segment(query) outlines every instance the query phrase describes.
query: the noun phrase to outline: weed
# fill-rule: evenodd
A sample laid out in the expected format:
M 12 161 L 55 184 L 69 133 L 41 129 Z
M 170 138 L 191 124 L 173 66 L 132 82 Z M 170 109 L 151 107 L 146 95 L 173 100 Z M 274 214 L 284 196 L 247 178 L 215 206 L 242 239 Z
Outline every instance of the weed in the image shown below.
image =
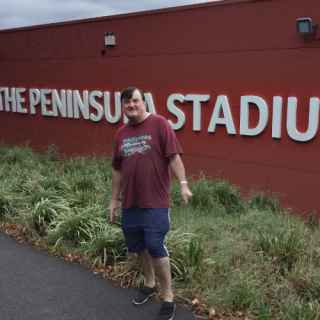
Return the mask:
M 193 183 L 192 186 L 193 197 L 191 200 L 191 204 L 195 209 L 204 210 L 206 211 L 217 207 L 220 212 L 222 207 L 227 214 L 234 214 L 243 213 L 245 208 L 240 196 L 238 189 L 236 187 L 225 181 L 221 180 L 212 181 L 203 176 L 201 179 Z
M 307 303 L 302 302 L 298 301 L 294 301 L 293 303 L 284 304 L 282 307 L 282 316 L 281 320 L 319 320 L 320 318 L 320 306 L 319 302 Z
M 64 199 L 58 198 L 50 198 L 52 199 L 45 198 L 41 198 L 38 202 L 37 201 L 31 211 L 31 217 L 30 215 L 32 227 L 41 235 L 46 235 L 48 227 L 54 219 L 58 217 L 58 215 L 64 212 L 69 213 L 70 209 L 68 205 Z
M 305 244 L 304 234 L 300 230 L 296 228 L 288 228 L 290 229 L 275 230 L 271 232 L 260 232 L 257 237 L 256 244 L 259 250 L 260 250 L 266 255 L 271 257 L 280 265 L 283 272 L 291 270 L 299 258 L 304 254 Z
M 201 241 L 201 239 L 194 234 L 181 232 L 182 231 L 178 229 L 171 232 L 168 236 L 167 240 L 169 251 L 171 252 L 170 257 L 172 271 L 174 276 L 175 280 L 180 281 L 192 280 L 196 273 L 199 273 L 201 269 L 204 256 L 204 253 Z
M 262 192 L 260 192 L 252 195 L 249 201 L 249 206 L 251 209 L 255 209 L 263 211 L 267 211 L 269 210 L 274 213 L 280 211 L 280 204 L 278 199 L 272 196 L 268 196 L 268 195 Z
M 234 311 L 240 311 L 238 310 L 244 311 L 248 310 L 256 301 L 259 297 L 259 292 L 258 286 L 255 279 L 246 274 L 234 274 L 232 277 L 232 281 L 230 281 L 229 286 L 225 293 L 225 299 L 224 303 L 225 303 L 227 307 Z
M 88 239 L 81 242 L 81 246 L 85 253 L 95 257 L 99 257 L 104 265 L 114 262 L 126 256 L 126 248 L 123 236 L 122 230 L 118 227 L 108 224 L 104 221 L 102 221 L 97 230 L 95 230 L 88 233 Z
M 75 245 L 79 245 L 83 241 L 87 241 L 90 239 L 90 235 L 92 231 L 98 229 L 102 221 L 98 217 L 94 217 L 91 211 L 87 209 L 81 209 L 73 208 L 75 209 L 63 212 L 56 216 L 55 220 L 51 223 L 50 228 L 48 232 L 48 242 L 55 245 L 62 240 L 71 242 Z
M 6 216 L 13 215 L 16 213 L 16 209 L 13 204 L 13 199 L 10 198 L 10 195 L 9 195 L 4 192 L 0 192 L 0 219 L 2 219 Z

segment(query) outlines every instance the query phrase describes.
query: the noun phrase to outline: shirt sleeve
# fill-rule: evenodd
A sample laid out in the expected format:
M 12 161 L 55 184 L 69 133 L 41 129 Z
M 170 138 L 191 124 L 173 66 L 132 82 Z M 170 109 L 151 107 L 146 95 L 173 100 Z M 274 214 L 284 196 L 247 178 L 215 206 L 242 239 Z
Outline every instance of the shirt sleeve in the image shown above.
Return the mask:
M 175 133 L 167 119 L 163 118 L 161 122 L 162 122 L 162 131 L 161 129 L 162 135 L 161 139 L 162 143 L 162 149 L 166 158 L 169 158 L 176 154 L 181 154 L 183 153 L 182 148 L 177 138 Z

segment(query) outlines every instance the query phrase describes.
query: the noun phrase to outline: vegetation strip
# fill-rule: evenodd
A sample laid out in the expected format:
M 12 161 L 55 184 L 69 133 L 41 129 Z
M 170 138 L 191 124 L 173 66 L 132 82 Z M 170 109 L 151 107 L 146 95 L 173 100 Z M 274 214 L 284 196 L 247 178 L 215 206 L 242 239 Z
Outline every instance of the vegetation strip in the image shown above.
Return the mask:
M 194 311 L 204 319 L 320 320 L 320 234 L 319 221 L 314 214 L 304 220 L 280 208 L 278 200 L 260 193 L 253 194 L 249 200 L 243 200 L 237 188 L 225 181 L 207 179 L 204 175 L 193 182 L 191 186 L 194 196 L 189 207 L 184 207 L 180 202 L 179 188 L 175 184 L 172 190 L 172 229 L 166 242 L 170 252 L 176 293 L 180 300 L 192 306 Z M 37 154 L 27 147 L 22 148 L 1 146 L 0 152 L 0 229 L 21 241 L 27 241 L 67 260 L 80 263 L 125 287 L 139 285 L 141 277 L 136 266 L 137 261 L 133 256 L 128 259 L 120 225 L 109 225 L 106 218 L 111 188 L 111 169 L 109 160 L 100 158 L 82 158 L 60 159 L 54 147 L 49 147 L 45 154 Z

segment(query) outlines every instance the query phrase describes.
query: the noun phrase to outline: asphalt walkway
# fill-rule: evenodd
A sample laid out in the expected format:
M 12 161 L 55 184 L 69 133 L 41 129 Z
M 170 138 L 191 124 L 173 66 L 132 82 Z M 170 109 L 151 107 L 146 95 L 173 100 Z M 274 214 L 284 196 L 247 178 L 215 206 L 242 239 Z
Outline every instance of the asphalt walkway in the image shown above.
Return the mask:
M 133 306 L 131 301 L 135 289 L 124 289 L 115 287 L 99 275 L 95 275 L 77 263 L 69 263 L 57 257 L 51 256 L 45 252 L 36 249 L 27 244 L 21 244 L 4 234 L 0 233 L 0 320 L 142 320 L 151 320 L 155 318 L 159 308 L 159 303 L 154 301 L 140 307 Z M 193 315 L 182 307 L 178 307 L 175 320 L 191 320 L 195 319 Z

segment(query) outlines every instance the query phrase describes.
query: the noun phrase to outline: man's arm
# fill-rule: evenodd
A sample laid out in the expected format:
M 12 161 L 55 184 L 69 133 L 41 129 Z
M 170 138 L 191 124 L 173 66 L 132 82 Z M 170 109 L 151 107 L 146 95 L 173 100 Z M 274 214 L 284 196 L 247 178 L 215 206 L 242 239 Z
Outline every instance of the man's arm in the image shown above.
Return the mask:
M 121 172 L 117 170 L 113 169 L 112 170 L 112 195 L 109 207 L 110 215 L 110 222 L 113 223 L 114 223 L 115 219 L 118 214 L 118 210 L 120 206 L 120 198 L 119 200 L 120 194 L 120 188 L 121 176 Z
M 192 192 L 190 191 L 186 177 L 185 168 L 181 158 L 179 154 L 175 154 L 170 160 L 170 164 L 169 164 L 172 171 L 180 183 L 181 191 L 181 196 L 185 204 L 187 204 L 189 200 L 192 196 Z

